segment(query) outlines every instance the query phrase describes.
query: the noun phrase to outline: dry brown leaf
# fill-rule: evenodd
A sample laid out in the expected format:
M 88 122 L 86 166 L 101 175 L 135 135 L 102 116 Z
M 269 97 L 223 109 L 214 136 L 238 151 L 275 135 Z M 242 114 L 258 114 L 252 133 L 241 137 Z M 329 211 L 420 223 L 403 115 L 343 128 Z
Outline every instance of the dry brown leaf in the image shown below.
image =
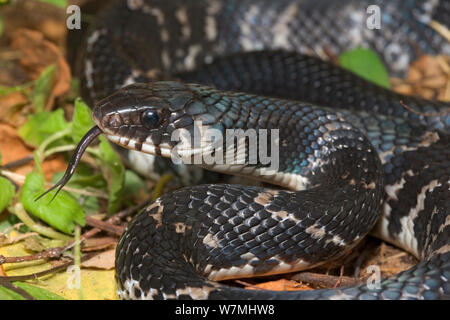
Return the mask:
M 264 290 L 283 291 L 290 291 L 305 290 L 309 290 L 313 289 L 306 285 L 304 285 L 294 281 L 283 279 L 278 280 L 266 282 L 245 287 L 245 289 L 250 289 L 257 290 L 257 288 L 264 289 Z
M 52 1 L 30 0 L 14 0 L 12 5 L 8 5 L 2 6 L 2 18 L 4 21 L 4 34 L 9 35 L 19 28 L 25 28 L 42 31 L 47 39 L 50 39 L 58 44 L 64 45 L 65 37 L 67 32 L 66 21 L 67 17 L 66 10 L 47 2 L 51 2 Z M 72 4 L 74 1 L 70 0 L 68 4 Z
M 20 28 L 13 33 L 11 47 L 21 52 L 20 53 L 20 64 L 26 69 L 29 74 L 31 79 L 37 79 L 43 70 L 50 65 L 56 65 L 55 82 L 47 102 L 45 109 L 49 110 L 53 104 L 54 98 L 65 93 L 70 89 L 71 75 L 70 69 L 61 51 L 56 45 L 45 39 L 42 33 L 36 31 Z
M 32 236 L 34 237 L 29 237 L 24 240 L 24 246 L 27 250 L 36 252 L 40 252 L 45 250 L 45 248 L 39 241 L 39 240 L 38 236 Z
M 22 139 L 18 134 L 15 128 L 7 124 L 0 123 L 0 149 L 2 152 L 2 165 L 25 157 L 32 153 L 32 149 L 26 146 Z
M 4 270 L 3 265 L 0 265 L 0 276 L 7 276 L 6 272 Z
M 22 108 L 28 104 L 28 99 L 23 93 L 19 92 L 15 92 L 5 95 L 0 95 L 0 121 L 5 122 L 15 127 L 19 127 L 23 125 L 27 120 L 26 116 L 30 108 Z
M 100 237 L 96 238 L 89 238 L 84 240 L 84 245 L 85 245 L 82 249 L 83 252 L 86 252 L 103 250 L 109 247 L 114 246 L 117 244 L 118 239 L 113 237 Z
M 103 252 L 95 256 L 90 259 L 83 262 L 82 262 L 81 266 L 84 267 L 91 268 L 104 269 L 109 270 L 114 268 L 115 256 L 115 248 Z
M 73 300 L 80 299 L 80 290 L 84 299 L 90 300 L 107 299 L 117 299 L 116 290 L 116 285 L 114 279 L 114 270 L 103 270 L 91 268 L 81 268 L 81 289 L 74 287 L 68 284 L 73 284 L 75 275 L 74 269 L 69 267 L 68 269 L 55 273 L 50 276 L 40 278 L 32 284 L 62 296 L 67 299 Z M 61 265 L 61 261 L 66 261 L 66 259 L 61 260 L 38 260 L 30 262 L 15 263 L 11 263 L 0 265 L 8 276 L 24 275 L 47 270 L 57 265 Z M 15 257 L 29 255 L 22 242 L 7 246 L 0 247 L 0 255 L 7 257 Z M 12 231 L 11 234 L 15 233 L 14 237 L 18 232 Z
M 362 269 L 360 274 L 361 278 L 365 278 L 371 274 L 371 272 L 367 272 L 367 268 L 372 265 L 376 265 L 380 267 L 382 277 L 388 277 L 398 273 L 406 270 L 410 268 L 417 263 L 417 259 L 413 256 L 402 250 L 391 245 L 381 242 L 377 254 L 364 262 L 364 266 Z
M 402 94 L 415 95 L 428 99 L 433 99 L 445 101 L 450 101 L 450 56 L 439 55 L 441 56 L 424 55 L 411 64 L 407 78 L 403 80 L 397 79 L 393 79 L 392 84 L 394 90 Z
M 4 164 L 24 158 L 32 154 L 32 149 L 26 146 L 22 139 L 14 128 L 7 124 L 0 123 L 0 149 L 2 152 L 2 164 Z M 54 173 L 66 170 L 67 163 L 62 154 L 57 154 L 49 157 L 42 163 L 42 167 L 46 180 L 50 181 Z M 28 163 L 17 167 L 11 171 L 24 176 L 33 170 L 34 166 L 32 161 Z

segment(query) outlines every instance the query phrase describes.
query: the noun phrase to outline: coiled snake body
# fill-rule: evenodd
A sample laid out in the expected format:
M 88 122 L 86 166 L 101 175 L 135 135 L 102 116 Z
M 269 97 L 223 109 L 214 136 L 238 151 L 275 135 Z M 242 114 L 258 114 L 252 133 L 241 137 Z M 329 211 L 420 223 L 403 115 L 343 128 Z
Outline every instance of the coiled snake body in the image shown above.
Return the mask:
M 223 184 L 208 184 L 184 188 L 162 196 L 139 214 L 128 226 L 117 247 L 116 276 L 120 298 L 152 299 L 187 298 L 195 299 L 256 298 L 355 299 L 450 298 L 450 254 L 449 127 L 448 104 L 401 96 L 366 81 L 329 63 L 299 53 L 322 55 L 364 45 L 381 53 L 392 74 L 402 75 L 417 52 L 450 53 L 450 45 L 426 23 L 432 20 L 448 22 L 450 8 L 445 1 L 385 1 L 219 0 L 187 1 L 130 0 L 114 1 L 100 14 L 93 30 L 87 38 L 75 68 L 80 77 L 84 99 L 96 104 L 93 114 L 97 126 L 90 135 L 103 133 L 112 141 L 131 150 L 127 155 L 129 163 L 143 173 L 162 162 L 143 153 L 169 157 L 176 143 L 170 139 L 174 130 L 183 128 L 193 133 L 195 121 L 224 133 L 228 129 L 279 129 L 279 170 L 262 176 L 263 165 L 203 165 L 206 169 L 255 177 L 292 190 Z M 411 252 L 422 261 L 415 267 L 385 280 L 376 288 L 361 286 L 341 289 L 288 292 L 246 290 L 219 284 L 216 280 L 302 270 L 344 255 L 371 230 L 378 236 Z M 379 5 L 383 15 L 382 30 L 368 30 L 365 24 L 367 6 Z M 401 106 L 401 101 L 418 112 L 410 112 Z M 207 150 L 200 148 L 193 151 L 202 155 Z M 187 81 L 155 81 L 175 78 Z M 124 85 L 128 85 L 112 95 L 107 96 Z M 268 98 L 267 95 L 292 99 Z M 233 91 L 220 91 L 210 86 Z

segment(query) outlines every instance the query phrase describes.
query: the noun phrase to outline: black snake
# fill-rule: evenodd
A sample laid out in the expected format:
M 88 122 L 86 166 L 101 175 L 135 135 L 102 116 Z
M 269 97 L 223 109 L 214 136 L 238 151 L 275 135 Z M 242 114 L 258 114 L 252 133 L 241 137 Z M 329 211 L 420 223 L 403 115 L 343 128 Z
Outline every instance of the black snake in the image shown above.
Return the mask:
M 118 244 L 116 258 L 116 276 L 120 298 L 153 299 L 173 298 L 212 299 L 288 298 L 323 299 L 450 299 L 450 258 L 449 125 L 448 104 L 402 96 L 368 82 L 331 64 L 302 54 L 329 56 L 359 46 L 369 47 L 381 53 L 392 75 L 403 75 L 418 52 L 450 54 L 450 45 L 428 25 L 432 19 L 447 24 L 450 16 L 449 3 L 444 1 L 415 1 L 241 0 L 203 0 L 187 1 L 130 0 L 112 2 L 102 11 L 82 47 L 74 68 L 80 77 L 83 97 L 96 106 L 92 114 L 97 125 L 84 138 L 60 186 L 70 177 L 85 147 L 97 134 L 104 133 L 112 141 L 133 150 L 126 154 L 128 162 L 142 173 L 167 164 L 142 152 L 168 157 L 176 144 L 170 138 L 175 129 L 184 128 L 193 133 L 195 121 L 224 133 L 226 129 L 279 129 L 279 171 L 260 177 L 266 167 L 260 164 L 227 166 L 203 165 L 207 169 L 256 177 L 301 192 L 226 184 L 208 184 L 184 188 L 162 196 L 138 215 L 130 224 Z M 378 236 L 413 253 L 422 261 L 411 269 L 382 281 L 378 287 L 361 286 L 341 289 L 289 292 L 246 290 L 219 284 L 216 280 L 301 270 L 344 255 L 371 230 Z M 365 25 L 368 5 L 378 5 L 383 16 L 381 30 L 371 30 Z M 175 79 L 207 84 L 227 91 L 220 91 L 208 86 L 170 81 L 153 81 Z M 417 111 L 412 113 L 401 106 L 400 101 Z M 274 96 L 269 98 L 244 92 Z M 198 155 L 206 150 L 195 149 Z

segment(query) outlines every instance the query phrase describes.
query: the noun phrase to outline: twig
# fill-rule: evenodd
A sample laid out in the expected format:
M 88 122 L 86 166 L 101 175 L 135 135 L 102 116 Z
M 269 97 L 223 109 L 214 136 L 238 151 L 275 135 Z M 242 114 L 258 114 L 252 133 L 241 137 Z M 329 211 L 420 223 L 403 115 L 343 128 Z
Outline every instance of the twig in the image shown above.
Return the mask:
M 415 110 L 408 106 L 401 100 L 399 101 L 402 106 L 409 111 L 422 116 L 427 117 L 436 117 L 441 116 L 445 114 L 450 112 L 450 108 L 448 108 L 445 110 L 440 112 L 432 113 L 425 113 L 418 111 Z
M 1 246 L 3 246 L 13 244 L 21 241 L 32 236 L 38 235 L 38 233 L 36 232 L 31 232 L 20 234 L 17 236 L 13 238 L 9 237 L 5 232 L 1 232 L 3 233 L 0 233 L 0 237 L 4 237 L 8 239 L 6 240 L 1 242 Z
M 66 268 L 70 265 L 74 263 L 72 258 L 65 258 L 70 260 L 65 262 L 60 265 L 54 267 L 40 272 L 25 275 L 15 276 L 0 276 L 0 282 L 1 280 L 12 281 L 18 281 L 33 280 L 46 275 L 54 273 Z M 81 257 L 81 262 L 83 262 L 90 259 L 98 253 L 87 253 Z
M 338 280 L 333 287 L 334 288 L 336 288 L 340 286 L 342 282 L 344 271 L 344 265 L 342 265 L 340 269 L 340 274 L 338 278 Z
M 50 238 L 64 240 L 69 242 L 72 238 L 66 235 L 56 231 L 53 228 L 47 227 L 36 222 L 28 215 L 24 208 L 22 203 L 18 202 L 12 208 L 8 209 L 17 216 L 22 222 L 33 231 L 37 232 Z
M 2 255 L 0 255 L 0 265 L 6 263 L 17 263 L 26 261 L 30 261 L 44 259 L 59 258 L 67 249 L 67 247 L 56 247 L 31 255 L 25 256 L 9 257 L 5 257 Z
M 0 165 L 0 169 L 9 169 L 24 165 L 33 160 L 33 155 L 28 155 L 28 156 L 12 161 L 1 166 Z
M 150 197 L 149 199 L 147 199 L 141 203 L 134 206 L 118 212 L 108 219 L 107 218 L 106 222 L 116 224 L 121 220 L 131 215 L 140 210 L 149 204 L 152 200 Z M 102 230 L 98 228 L 94 228 L 86 232 L 82 235 L 82 239 L 86 239 L 91 237 L 102 231 Z
M 27 292 L 21 288 L 18 287 L 9 281 L 4 280 L 0 279 L 0 286 L 6 287 L 8 289 L 20 295 L 26 299 L 29 300 L 34 300 L 36 299 Z
M 88 225 L 99 229 L 113 234 L 119 236 L 123 233 L 124 229 L 123 227 L 118 226 L 114 225 L 107 221 L 103 221 L 96 219 L 95 219 L 88 216 L 85 218 L 87 226 Z
M 450 42 L 450 30 L 444 25 L 443 25 L 436 21 L 432 20 L 430 23 L 430 26 L 434 29 Z
M 325 46 L 324 49 L 325 54 L 326 54 L 330 61 L 336 65 L 339 65 L 339 60 L 335 53 L 333 51 L 329 46 Z
M 309 284 L 326 288 L 334 287 L 337 283 L 340 286 L 348 286 L 361 284 L 361 281 L 358 279 L 345 276 L 338 276 L 326 275 L 308 272 L 303 272 L 293 276 L 291 279 L 297 281 L 309 283 Z
M 57 258 L 61 257 L 64 253 L 65 252 L 73 247 L 76 242 L 72 241 L 71 241 L 64 247 L 55 247 L 32 255 L 15 257 L 5 257 L 2 255 L 0 255 L 0 265 L 6 263 L 16 263 L 20 262 L 37 260 L 42 259 L 46 259 Z M 83 243 L 83 240 L 79 241 Z
M 108 199 L 108 195 L 102 192 L 96 191 L 88 191 L 83 189 L 79 189 L 65 186 L 63 189 L 64 190 L 84 195 L 97 197 L 99 198 Z M 4 170 L 0 169 L 0 174 L 10 179 L 15 183 L 19 185 L 23 185 L 26 177 L 23 175 L 18 174 L 7 170 Z M 50 183 L 45 183 L 46 188 L 47 187 L 51 187 L 53 185 Z

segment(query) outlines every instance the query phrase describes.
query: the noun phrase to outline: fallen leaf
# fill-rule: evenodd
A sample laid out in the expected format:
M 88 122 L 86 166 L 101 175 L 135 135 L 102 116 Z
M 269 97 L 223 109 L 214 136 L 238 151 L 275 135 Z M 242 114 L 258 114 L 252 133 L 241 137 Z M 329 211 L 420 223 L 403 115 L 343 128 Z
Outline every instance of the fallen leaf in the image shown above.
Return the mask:
M 266 282 L 245 287 L 245 289 L 251 289 L 255 290 L 260 289 L 278 291 L 290 291 L 305 290 L 309 290 L 313 289 L 306 285 L 293 281 L 284 279 L 279 280 Z
M 87 300 L 117 300 L 115 281 L 114 278 L 114 270 L 105 270 L 87 269 L 81 268 L 81 288 L 77 289 L 70 285 L 74 278 L 73 268 L 68 267 L 67 270 L 51 274 L 40 278 L 34 281 L 27 281 L 28 283 L 55 293 L 67 299 L 74 300 L 79 299 L 80 295 Z M 46 270 L 52 268 L 52 264 L 43 260 L 42 260 L 1 265 L 7 276 L 24 275 Z M 21 242 L 16 244 L 0 247 L 0 254 L 8 257 L 29 255 L 29 253 L 25 248 Z
M 104 269 L 109 270 L 114 268 L 115 264 L 115 248 L 100 253 L 100 254 L 96 255 L 90 259 L 83 262 L 81 264 L 82 267 L 95 268 L 100 269 Z
M 0 149 L 2 152 L 2 163 L 3 165 L 16 160 L 26 157 L 32 153 L 32 149 L 26 146 L 22 139 L 18 134 L 15 128 L 7 124 L 0 123 Z M 16 173 L 21 173 L 20 171 Z
M 117 244 L 118 240 L 117 238 L 111 237 L 100 237 L 96 238 L 89 238 L 84 240 L 84 246 L 82 249 L 83 252 L 87 252 L 103 250 L 109 247 L 114 246 Z
M 24 240 L 24 245 L 28 250 L 36 252 L 40 252 L 46 249 L 45 248 L 40 242 L 39 243 L 38 236 L 32 236 L 34 237 L 30 237 Z
M 26 145 L 13 127 L 7 124 L 0 123 L 0 149 L 2 152 L 2 163 L 3 165 L 26 157 L 32 154 L 33 150 Z M 55 172 L 64 171 L 67 165 L 67 160 L 60 154 L 49 156 L 43 163 L 42 167 L 46 180 L 50 181 Z M 13 172 L 24 176 L 32 171 L 34 166 L 32 160 L 28 163 L 12 169 Z
M 3 265 L 0 265 L 0 276 L 7 276 L 7 275 L 4 270 L 3 267 Z
M 57 66 L 55 74 L 53 87 L 47 101 L 45 109 L 48 110 L 52 107 L 55 97 L 59 96 L 65 93 L 70 89 L 71 75 L 70 69 L 60 49 L 54 44 L 46 40 L 42 34 L 36 31 L 20 28 L 13 33 L 11 46 L 21 53 L 20 63 L 27 71 L 30 75 L 30 79 L 37 79 L 44 69 L 48 66 L 53 64 Z
M 416 95 L 426 99 L 432 99 L 444 101 L 450 101 L 450 56 L 439 55 L 439 56 L 424 55 L 412 63 L 409 69 L 408 76 L 404 79 L 392 79 L 393 89 L 401 94 Z
M 34 235 L 26 238 L 23 243 L 26 249 L 36 252 L 42 252 L 42 251 L 57 247 L 61 247 L 67 244 L 65 241 L 53 239 L 44 238 L 44 237 L 38 235 Z
M 9 124 L 15 127 L 19 127 L 26 122 L 26 113 L 31 108 L 21 108 L 29 103 L 29 102 L 26 96 L 21 92 L 13 92 L 13 93 L 2 95 L 0 95 L 0 120 Z
M 19 0 L 13 0 L 14 4 L 2 6 L 2 19 L 4 19 L 5 34 L 9 35 L 19 28 L 24 27 L 35 30 L 38 30 L 44 33 L 45 37 L 62 45 L 64 41 L 67 30 L 66 24 L 65 22 L 67 17 L 66 10 L 43 1 Z

